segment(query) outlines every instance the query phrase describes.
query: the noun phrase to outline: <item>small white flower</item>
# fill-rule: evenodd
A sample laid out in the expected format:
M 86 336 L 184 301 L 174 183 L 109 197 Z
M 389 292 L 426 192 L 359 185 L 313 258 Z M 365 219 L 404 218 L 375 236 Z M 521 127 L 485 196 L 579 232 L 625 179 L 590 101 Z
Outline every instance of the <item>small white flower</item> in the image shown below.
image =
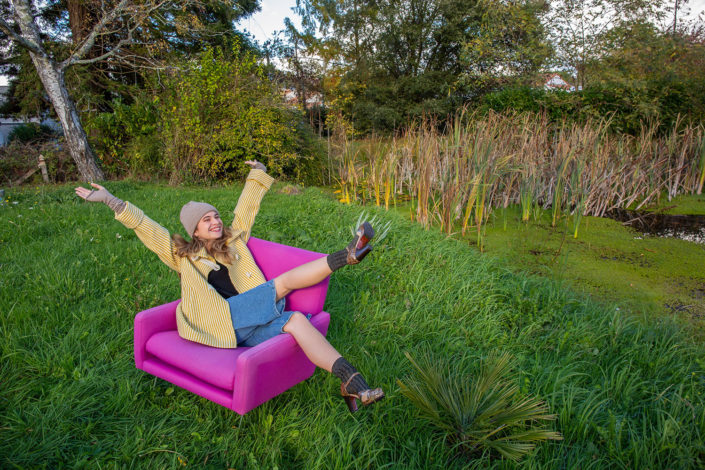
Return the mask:
M 121 239 L 122 238 L 120 234 L 118 233 L 116 233 L 116 237 L 117 239 Z
M 13 206 L 14 205 L 17 205 L 18 203 L 18 201 L 12 201 Z

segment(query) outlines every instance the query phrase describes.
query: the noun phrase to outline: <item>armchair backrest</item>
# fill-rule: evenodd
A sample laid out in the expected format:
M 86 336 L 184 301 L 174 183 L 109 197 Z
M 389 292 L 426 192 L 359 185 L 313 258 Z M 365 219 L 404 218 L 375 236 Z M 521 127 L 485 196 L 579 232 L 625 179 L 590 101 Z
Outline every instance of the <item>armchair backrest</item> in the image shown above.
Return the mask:
M 255 261 L 268 281 L 280 274 L 300 265 L 327 255 L 256 238 L 250 237 L 247 245 L 252 253 Z M 329 283 L 329 277 L 314 286 L 292 292 L 287 298 L 286 310 L 315 314 L 322 311 Z

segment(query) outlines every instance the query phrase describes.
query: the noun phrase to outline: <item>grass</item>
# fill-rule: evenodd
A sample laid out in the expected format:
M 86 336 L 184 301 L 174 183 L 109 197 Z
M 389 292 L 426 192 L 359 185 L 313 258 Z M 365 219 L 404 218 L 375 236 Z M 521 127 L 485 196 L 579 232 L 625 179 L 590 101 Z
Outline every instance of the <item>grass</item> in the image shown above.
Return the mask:
M 705 215 L 705 194 L 698 195 L 696 194 L 684 194 L 677 196 L 670 201 L 665 200 L 665 198 L 656 203 L 649 206 L 645 209 L 654 211 L 659 210 L 666 214 L 685 215 Z
M 108 208 L 79 201 L 68 185 L 17 191 L 0 208 L 0 433 L 0 468 L 446 468 L 697 468 L 705 465 L 705 352 L 678 320 L 626 314 L 614 305 L 594 302 L 553 280 L 511 272 L 506 264 L 468 249 L 467 244 L 421 228 L 398 214 L 370 209 L 393 226 L 387 238 L 363 264 L 341 270 L 333 276 L 325 308 L 333 315 L 328 339 L 376 385 L 386 388 L 388 399 L 351 416 L 336 392 L 337 380 L 323 371 L 243 417 L 135 369 L 132 357 L 132 323 L 135 312 L 179 297 L 178 279 L 124 227 L 113 220 Z M 484 455 L 470 461 L 452 452 L 437 430 L 430 428 L 396 386 L 396 380 L 412 372 L 406 353 L 414 357 L 427 352 L 441 364 L 472 363 L 497 353 L 509 353 L 515 362 L 514 382 L 523 394 L 540 398 L 558 418 L 552 426 L 565 440 L 541 444 L 518 464 Z M 330 252 L 348 243 L 348 226 L 355 221 L 362 208 L 342 205 L 317 188 L 308 188 L 301 194 L 282 194 L 278 183 L 265 198 L 252 235 L 317 251 Z M 233 206 L 242 186 L 205 188 L 121 182 L 107 185 L 118 196 L 134 202 L 171 230 L 180 230 L 177 211 L 188 199 L 208 200 L 226 214 Z

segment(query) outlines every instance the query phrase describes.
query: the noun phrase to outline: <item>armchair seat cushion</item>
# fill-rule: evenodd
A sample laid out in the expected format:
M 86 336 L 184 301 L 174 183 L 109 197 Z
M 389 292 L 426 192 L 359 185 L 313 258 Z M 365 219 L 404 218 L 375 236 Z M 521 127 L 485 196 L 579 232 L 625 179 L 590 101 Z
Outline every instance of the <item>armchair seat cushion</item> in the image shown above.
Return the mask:
M 250 348 L 224 349 L 210 347 L 181 338 L 176 330 L 155 333 L 146 343 L 146 351 L 168 364 L 189 374 L 205 382 L 225 390 L 233 390 L 237 358 Z

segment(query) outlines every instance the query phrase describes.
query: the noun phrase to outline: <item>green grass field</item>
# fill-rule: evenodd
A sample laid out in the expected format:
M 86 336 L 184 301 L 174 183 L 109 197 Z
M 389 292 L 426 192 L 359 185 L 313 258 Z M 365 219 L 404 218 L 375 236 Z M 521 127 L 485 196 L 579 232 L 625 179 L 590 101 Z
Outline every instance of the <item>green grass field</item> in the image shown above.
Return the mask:
M 0 468 L 325 468 L 567 468 L 703 468 L 705 460 L 705 350 L 679 319 L 632 313 L 607 302 L 597 303 L 556 281 L 516 272 L 496 258 L 468 249 L 467 243 L 425 230 L 396 213 L 380 211 L 380 217 L 393 223 L 390 234 L 362 264 L 334 273 L 325 307 L 332 317 L 328 339 L 365 373 L 370 383 L 385 387 L 387 400 L 351 416 L 337 392 L 338 380 L 323 371 L 243 417 L 135 369 L 132 356 L 132 322 L 136 312 L 179 297 L 178 277 L 142 246 L 133 233 L 114 220 L 108 207 L 78 200 L 70 186 L 29 188 L 9 194 L 9 201 L 0 206 L 0 331 L 2 349 L 0 395 Z M 472 378 L 472 364 L 494 352 L 509 352 L 517 361 L 513 376 L 522 394 L 539 396 L 559 418 L 549 425 L 565 439 L 541 444 L 518 464 L 480 453 L 470 460 L 456 454 L 401 394 L 396 381 L 412 372 L 405 351 L 415 357 L 429 353 L 439 365 L 461 363 Z M 330 252 L 344 246 L 361 208 L 341 205 L 323 191 L 312 187 L 301 194 L 283 194 L 279 183 L 266 195 L 252 235 L 317 251 Z M 140 206 L 150 216 L 172 230 L 181 230 L 177 215 L 182 204 L 192 199 L 209 201 L 229 215 L 242 186 L 210 188 L 120 182 L 107 185 L 113 193 Z

